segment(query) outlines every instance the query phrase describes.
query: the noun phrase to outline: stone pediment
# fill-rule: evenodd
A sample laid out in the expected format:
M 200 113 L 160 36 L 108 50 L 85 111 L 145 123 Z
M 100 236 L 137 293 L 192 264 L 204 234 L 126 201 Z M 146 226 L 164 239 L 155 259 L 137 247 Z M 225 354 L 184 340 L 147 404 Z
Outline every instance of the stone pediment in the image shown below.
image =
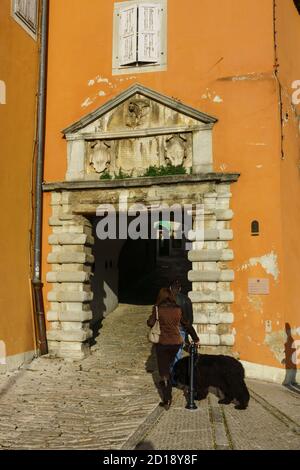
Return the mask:
M 169 165 L 184 167 L 189 174 L 195 168 L 195 161 L 199 160 L 200 152 L 202 152 L 202 162 L 208 172 L 208 162 L 212 163 L 211 150 L 211 130 L 217 119 L 188 106 L 175 99 L 163 95 L 140 85 L 135 85 L 62 131 L 68 142 L 68 167 L 67 180 L 89 179 L 98 179 L 105 176 L 115 177 L 119 175 L 143 176 L 151 166 L 162 167 Z M 210 155 L 205 156 L 205 146 Z

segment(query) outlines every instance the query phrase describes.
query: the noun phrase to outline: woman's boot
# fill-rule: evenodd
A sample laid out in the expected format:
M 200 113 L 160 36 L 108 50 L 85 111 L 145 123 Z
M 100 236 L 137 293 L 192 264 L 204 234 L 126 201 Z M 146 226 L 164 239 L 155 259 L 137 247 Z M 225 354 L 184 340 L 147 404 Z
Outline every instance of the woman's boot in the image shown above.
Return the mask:
M 167 410 L 169 409 L 171 404 L 172 398 L 172 385 L 170 380 L 160 381 L 159 383 L 162 394 L 163 400 L 160 404 L 160 406 L 162 406 Z

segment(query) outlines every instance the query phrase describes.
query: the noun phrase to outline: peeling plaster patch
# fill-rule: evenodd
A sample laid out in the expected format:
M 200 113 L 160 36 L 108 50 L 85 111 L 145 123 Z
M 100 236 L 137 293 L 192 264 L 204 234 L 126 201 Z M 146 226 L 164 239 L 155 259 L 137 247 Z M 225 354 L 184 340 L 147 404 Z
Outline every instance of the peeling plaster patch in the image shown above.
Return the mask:
M 256 165 L 256 168 L 260 169 L 264 166 L 260 164 L 261 165 Z
M 0 80 L 0 103 L 1 105 L 5 105 L 6 103 L 6 85 L 4 81 L 2 80 Z
M 213 102 L 218 103 L 222 103 L 223 101 L 223 100 L 220 96 L 216 95 L 213 100 Z
M 93 86 L 95 84 L 95 80 L 91 79 L 90 81 L 89 79 L 88 86 Z
M 277 282 L 279 276 L 278 259 L 277 254 L 275 254 L 272 250 L 272 252 L 263 256 L 256 258 L 250 258 L 249 263 L 252 266 L 256 266 L 257 264 L 261 264 L 261 266 L 265 269 L 267 273 L 272 275 Z
M 264 342 L 264 344 L 268 346 L 272 353 L 279 363 L 283 363 L 282 362 L 285 358 L 284 343 L 285 345 L 286 339 L 286 334 L 284 330 L 283 331 L 279 331 L 267 334 L 266 334 Z
M 98 93 L 99 96 L 106 96 L 106 93 L 102 90 L 101 89 Z
M 109 80 L 106 78 L 99 76 L 97 76 L 96 79 L 97 83 L 108 83 L 109 85 Z
M 81 105 L 81 107 L 87 107 L 91 105 L 94 101 L 93 99 L 92 101 L 92 99 L 88 97 Z
M 227 165 L 225 164 L 221 164 L 220 167 L 221 171 L 225 171 L 227 167 Z
M 259 264 L 265 269 L 267 273 L 272 275 L 277 282 L 280 272 L 279 273 L 277 253 L 276 255 L 273 250 L 271 253 L 264 255 L 260 257 L 252 258 L 249 259 L 249 262 L 244 264 L 237 268 L 237 271 L 242 271 L 246 270 L 251 266 L 257 266 L 257 264 Z
M 250 295 L 247 297 L 249 302 L 253 307 L 256 310 L 260 313 L 263 313 L 263 302 L 260 296 L 254 295 L 252 296 Z

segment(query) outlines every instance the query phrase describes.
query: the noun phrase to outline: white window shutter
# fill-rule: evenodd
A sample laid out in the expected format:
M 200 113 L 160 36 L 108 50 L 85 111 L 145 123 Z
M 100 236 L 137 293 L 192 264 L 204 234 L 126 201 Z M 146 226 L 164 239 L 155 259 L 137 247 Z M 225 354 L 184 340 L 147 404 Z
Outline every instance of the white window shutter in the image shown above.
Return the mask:
M 37 0 L 15 0 L 15 13 L 23 19 L 31 28 L 31 29 L 35 30 L 37 25 Z
M 160 7 L 156 4 L 147 3 L 139 6 L 139 21 L 138 44 L 138 62 L 150 62 L 154 63 L 159 61 L 160 49 Z
M 119 38 L 119 47 L 120 65 L 127 65 L 133 63 L 137 61 L 137 13 L 138 9 L 137 5 L 132 5 L 132 6 L 121 9 L 119 13 L 120 17 Z

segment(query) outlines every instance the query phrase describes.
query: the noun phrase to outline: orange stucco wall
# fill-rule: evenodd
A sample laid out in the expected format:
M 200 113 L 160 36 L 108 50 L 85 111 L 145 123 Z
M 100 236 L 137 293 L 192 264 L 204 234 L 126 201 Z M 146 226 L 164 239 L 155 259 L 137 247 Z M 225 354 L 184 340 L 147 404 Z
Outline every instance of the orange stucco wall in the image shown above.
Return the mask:
M 283 241 L 282 218 L 289 201 L 288 191 L 290 167 L 280 159 L 280 122 L 278 102 L 279 96 L 274 69 L 273 0 L 168 0 L 168 66 L 166 72 L 112 75 L 112 52 L 113 0 L 89 0 L 88 7 L 85 0 L 50 0 L 50 25 L 45 176 L 47 182 L 64 180 L 66 168 L 66 142 L 62 139 L 61 130 L 84 115 L 92 111 L 134 83 L 138 82 L 161 93 L 175 97 L 187 104 L 218 118 L 213 137 L 214 171 L 236 171 L 241 173 L 240 180 L 232 186 L 232 205 L 235 215 L 233 220 L 234 240 L 231 245 L 236 255 L 232 266 L 237 274 L 233 287 L 236 299 L 233 308 L 235 316 L 236 342 L 235 348 L 243 360 L 280 367 L 276 352 L 281 343 L 276 334 L 283 332 L 287 313 L 284 304 L 287 300 L 286 291 L 291 288 L 283 284 L 284 266 L 289 266 L 288 250 L 283 250 Z M 248 296 L 248 277 L 262 277 L 270 279 L 270 294 L 263 296 Z M 44 277 L 47 270 L 46 255 L 49 250 L 47 239 L 49 228 L 45 221 L 44 230 Z M 261 233 L 259 237 L 251 237 L 250 226 L 252 220 L 260 221 Z M 275 335 L 269 345 L 265 327 L 266 320 L 272 321 L 272 331 Z M 296 298 L 296 278 L 290 273 L 289 282 Z M 45 201 L 45 213 L 50 213 L 48 195 Z M 299 21 L 295 10 L 290 12 L 294 22 Z M 289 300 L 289 315 L 296 300 Z M 290 218 L 294 215 L 291 209 L 285 217 Z M 83 106 L 88 97 L 91 105 Z M 293 185 L 299 182 L 294 174 Z M 291 316 L 291 321 L 296 322 L 296 318 Z M 295 196 L 300 189 L 294 189 Z M 299 231 L 300 221 L 296 222 Z M 283 164 L 287 169 L 283 173 Z
M 11 17 L 11 0 L 1 0 L 0 17 L 0 79 L 6 83 L 6 104 L 0 104 L 0 173 L 1 177 L 0 194 L 1 227 L 0 240 L 0 339 L 6 343 L 6 353 L 10 356 L 34 350 L 34 340 L 30 288 L 30 235 L 32 211 L 31 206 L 31 190 L 33 151 L 34 147 L 37 79 L 38 69 L 38 57 L 37 42 Z
M 282 88 L 284 122 L 283 127 L 283 157 L 281 163 L 281 215 L 283 239 L 283 254 L 284 298 L 284 310 L 285 320 L 294 330 L 293 338 L 300 341 L 300 316 L 299 293 L 300 273 L 299 269 L 300 251 L 300 129 L 300 103 L 295 101 L 295 97 L 299 102 L 300 92 L 293 98 L 293 94 L 297 90 L 291 87 L 295 81 L 299 80 L 298 89 L 300 88 L 300 58 L 296 51 L 300 41 L 300 17 L 292 1 L 279 0 L 277 4 L 277 22 L 279 77 Z M 294 331 L 298 328 L 298 334 Z

